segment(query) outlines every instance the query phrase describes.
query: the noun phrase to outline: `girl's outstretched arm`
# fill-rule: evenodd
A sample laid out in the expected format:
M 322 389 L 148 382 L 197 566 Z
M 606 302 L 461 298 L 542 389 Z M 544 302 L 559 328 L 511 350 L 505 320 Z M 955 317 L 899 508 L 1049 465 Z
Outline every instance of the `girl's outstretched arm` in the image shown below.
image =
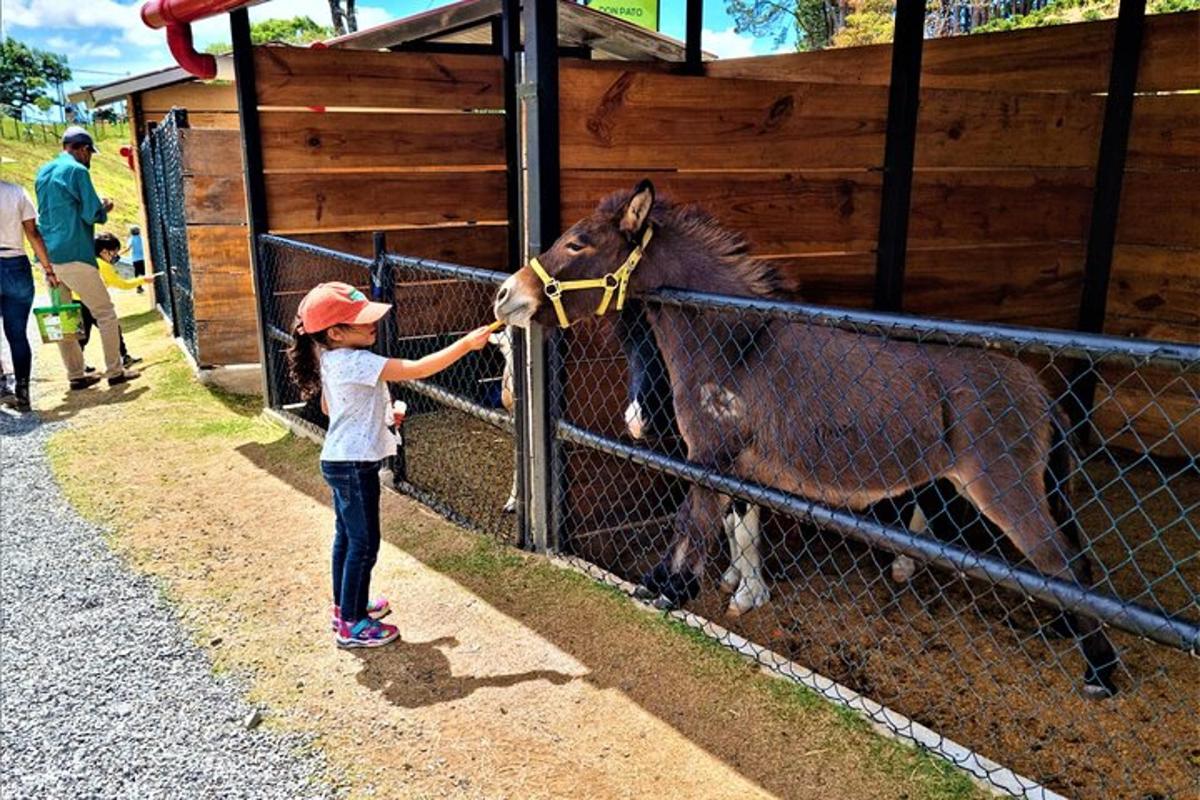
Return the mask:
M 389 359 L 381 373 L 381 378 L 386 381 L 393 382 L 426 378 L 441 371 L 472 351 L 478 350 L 487 345 L 490 333 L 495 329 L 494 324 L 478 328 L 441 350 L 416 360 L 398 359 Z

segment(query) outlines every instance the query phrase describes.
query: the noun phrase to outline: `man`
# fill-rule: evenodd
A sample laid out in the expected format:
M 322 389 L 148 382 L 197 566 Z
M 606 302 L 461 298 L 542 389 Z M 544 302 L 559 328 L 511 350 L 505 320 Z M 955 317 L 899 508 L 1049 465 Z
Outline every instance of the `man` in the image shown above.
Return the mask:
M 0 315 L 12 360 L 15 383 L 10 392 L 6 376 L 0 368 L 0 403 L 21 412 L 30 411 L 30 383 L 32 352 L 26 333 L 27 325 L 34 294 L 34 284 L 23 240 L 27 240 L 33 249 L 51 286 L 59 285 L 53 267 L 35 223 L 37 214 L 25 190 L 18 185 L 0 179 Z M 10 163 L 7 158 L 0 163 Z
M 123 366 L 120 351 L 120 337 L 116 311 L 99 273 L 94 248 L 94 225 L 107 221 L 107 213 L 113 209 L 112 201 L 98 197 L 92 184 L 89 171 L 92 155 L 97 152 L 91 137 L 84 128 L 73 126 L 66 129 L 62 138 L 63 153 L 42 167 L 36 176 L 35 187 L 39 209 L 39 225 L 58 277 L 90 310 L 100 331 L 105 360 L 105 376 L 110 387 L 128 382 L 140 374 Z M 101 376 L 85 374 L 82 349 L 76 340 L 59 342 L 60 354 L 66 367 L 71 390 L 83 390 L 99 382 Z

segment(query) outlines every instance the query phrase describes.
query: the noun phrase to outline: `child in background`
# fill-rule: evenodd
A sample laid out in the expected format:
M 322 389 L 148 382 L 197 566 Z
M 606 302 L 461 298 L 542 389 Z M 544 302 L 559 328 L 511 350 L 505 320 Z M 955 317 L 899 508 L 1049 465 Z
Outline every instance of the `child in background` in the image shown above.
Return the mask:
M 119 252 L 123 254 L 128 252 L 133 265 L 135 278 L 140 278 L 146 274 L 145 270 L 144 249 L 139 226 L 133 225 L 129 229 L 129 244 Z M 138 285 L 135 290 L 140 294 L 144 292 L 144 286 Z
M 379 647 L 399 638 L 398 628 L 378 621 L 390 611 L 386 600 L 368 601 L 370 578 L 380 544 L 380 463 L 395 451 L 394 439 L 388 427 L 392 422 L 392 408 L 387 383 L 427 378 L 487 344 L 490 327 L 480 327 L 440 351 L 414 361 L 380 356 L 370 350 L 376 339 L 376 323 L 392 309 L 388 304 L 370 302 L 356 287 L 336 282 L 317 285 L 302 300 L 293 334 L 294 343 L 287 353 L 289 373 L 306 399 L 320 394 L 322 410 L 330 417 L 321 455 L 321 472 L 332 491 L 335 514 L 335 529 L 332 549 L 333 623 L 336 644 L 341 647 Z
M 95 236 L 94 247 L 101 278 L 106 287 L 127 290 L 141 287 L 145 284 L 153 281 L 152 276 L 129 280 L 124 279 L 118 274 L 113 266 L 119 258 L 120 242 L 114 234 L 105 232 Z M 95 325 L 95 319 L 86 305 L 81 303 L 83 323 L 82 336 L 79 341 L 81 349 L 86 348 L 92 330 Z M 120 350 L 123 366 L 127 368 L 143 359 L 129 355 L 122 333 L 120 337 Z M 89 372 L 94 370 L 84 369 Z

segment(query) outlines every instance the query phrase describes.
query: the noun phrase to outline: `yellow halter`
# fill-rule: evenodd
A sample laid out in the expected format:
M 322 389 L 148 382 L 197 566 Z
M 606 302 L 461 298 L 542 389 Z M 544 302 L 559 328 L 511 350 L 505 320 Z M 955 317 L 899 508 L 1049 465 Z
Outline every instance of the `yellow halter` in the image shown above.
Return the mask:
M 640 243 L 618 269 L 599 278 L 560 281 L 548 274 L 535 257 L 530 260 L 529 266 L 544 284 L 544 292 L 554 307 L 560 326 L 565 329 L 572 323 L 567 319 L 562 303 L 561 294 L 566 291 L 589 289 L 604 289 L 604 294 L 595 312 L 596 316 L 604 316 L 615 291 L 617 296 L 616 307 L 618 311 L 623 309 L 628 281 L 641 259 L 652 236 L 652 227 L 647 226 Z

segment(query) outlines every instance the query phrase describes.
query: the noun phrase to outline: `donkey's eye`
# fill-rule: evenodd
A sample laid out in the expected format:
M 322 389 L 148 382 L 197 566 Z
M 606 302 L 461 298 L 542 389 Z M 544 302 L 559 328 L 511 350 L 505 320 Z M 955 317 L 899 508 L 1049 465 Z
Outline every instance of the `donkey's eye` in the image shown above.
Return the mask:
M 582 252 L 586 247 L 583 243 L 576 241 L 571 241 L 566 244 L 567 249 L 571 252 L 576 253 Z

